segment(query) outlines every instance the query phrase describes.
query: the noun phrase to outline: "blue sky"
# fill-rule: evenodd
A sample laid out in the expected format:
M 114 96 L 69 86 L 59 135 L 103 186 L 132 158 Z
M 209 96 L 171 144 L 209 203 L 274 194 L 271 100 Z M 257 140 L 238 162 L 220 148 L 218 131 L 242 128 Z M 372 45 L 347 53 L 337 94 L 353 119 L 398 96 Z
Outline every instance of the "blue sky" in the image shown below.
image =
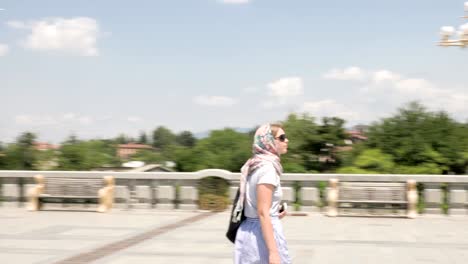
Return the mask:
M 12 142 L 22 131 L 34 131 L 43 141 L 60 142 L 73 132 L 80 138 L 108 138 L 123 133 L 136 137 L 141 130 L 148 132 L 162 124 L 176 132 L 187 130 L 198 132 L 226 127 L 252 127 L 265 122 L 283 120 L 291 112 L 307 112 L 316 117 L 337 115 L 347 120 L 347 125 L 372 122 L 395 113 L 397 108 L 412 100 L 419 100 L 431 110 L 444 110 L 460 121 L 468 121 L 468 50 L 455 47 L 445 48 L 437 46 L 440 27 L 447 25 L 457 27 L 468 22 L 460 18 L 464 13 L 464 1 L 347 1 L 221 0 L 87 1 L 66 1 L 0 0 L 0 142 Z

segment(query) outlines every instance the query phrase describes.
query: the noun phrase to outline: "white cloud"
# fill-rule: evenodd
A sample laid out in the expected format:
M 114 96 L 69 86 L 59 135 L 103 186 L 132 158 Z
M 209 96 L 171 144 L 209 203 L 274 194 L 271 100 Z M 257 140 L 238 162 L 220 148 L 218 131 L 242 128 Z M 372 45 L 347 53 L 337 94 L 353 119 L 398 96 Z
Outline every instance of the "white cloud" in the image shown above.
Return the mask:
M 418 79 L 412 78 L 414 79 L 403 79 L 397 82 L 396 82 L 394 87 L 396 91 L 402 94 L 409 95 L 418 96 L 431 97 L 435 97 L 440 91 L 439 89 L 435 88 L 435 85 L 434 85 L 430 82 L 424 79 Z
M 66 114 L 50 115 L 33 115 L 35 114 L 30 115 L 26 114 L 20 115 L 15 116 L 15 122 L 17 125 L 34 126 L 45 126 L 63 124 L 71 124 L 88 125 L 93 124 L 95 119 L 92 117 L 79 115 L 72 113 L 64 113 Z
M 260 91 L 260 88 L 255 86 L 249 86 L 247 87 L 246 87 L 242 89 L 243 93 L 250 94 L 255 93 Z
M 464 113 L 468 112 L 468 95 L 459 93 L 452 93 L 447 96 L 443 102 L 441 102 L 447 111 L 454 113 Z
M 24 23 L 25 22 L 20 21 L 8 21 L 7 24 L 9 27 L 19 29 L 24 29 L 29 27 Z
M 234 99 L 229 97 L 221 96 L 195 96 L 193 100 L 196 104 L 210 106 L 231 106 L 237 103 L 238 102 Z
M 442 87 L 427 79 L 410 77 L 394 72 L 385 69 L 376 71 L 364 69 L 357 67 L 349 67 L 343 70 L 333 69 L 323 76 L 325 79 L 335 79 L 352 81 L 359 80 L 364 84 L 357 91 L 357 93 L 352 93 L 345 98 L 344 105 L 331 100 L 326 100 L 304 103 L 303 110 L 319 116 L 324 116 L 337 115 L 350 121 L 357 120 L 367 121 L 376 120 L 386 115 L 410 101 L 419 101 L 430 109 L 430 111 L 437 111 L 444 110 L 451 114 L 454 118 L 465 119 L 468 111 L 468 94 L 459 90 L 450 89 L 450 87 Z M 354 111 L 347 111 L 346 105 L 352 106 Z
M 302 78 L 298 77 L 285 77 L 269 83 L 267 85 L 269 93 L 269 97 L 265 101 L 261 103 L 262 107 L 267 108 L 272 108 L 290 103 L 296 98 L 304 93 L 304 86 Z
M 372 82 L 367 83 L 365 87 L 360 89 L 362 98 L 374 98 L 372 103 L 379 104 L 379 102 L 392 105 L 398 107 L 407 102 L 416 100 L 433 110 L 444 110 L 459 117 L 468 111 L 468 95 L 449 88 L 443 88 L 428 80 L 421 78 L 409 78 L 397 73 L 386 70 L 381 70 L 372 73 Z
M 67 52 L 84 56 L 98 56 L 98 50 L 96 46 L 97 40 L 100 33 L 97 21 L 91 18 L 85 17 L 80 17 L 68 19 L 57 17 L 55 18 L 49 18 L 29 23 L 18 21 L 11 21 L 6 24 L 13 28 L 26 28 L 31 30 L 31 32 L 24 42 L 25 47 L 33 50 L 50 51 L 60 51 Z
M 285 77 L 267 84 L 269 90 L 269 94 L 271 98 L 263 105 L 267 105 L 271 106 L 277 103 L 281 105 L 285 104 L 290 98 L 296 97 L 302 95 L 304 90 L 303 86 L 303 80 L 299 77 Z
M 90 117 L 86 116 L 82 116 L 84 117 L 79 117 L 78 120 L 79 123 L 83 125 L 90 125 L 94 123 L 94 119 Z
M 33 119 L 29 116 L 25 115 L 19 115 L 15 116 L 15 122 L 18 124 L 26 125 L 31 124 L 32 120 Z
M 0 57 L 3 56 L 4 56 L 8 53 L 9 49 L 8 45 L 4 44 L 1 44 L 0 42 Z
M 218 0 L 219 2 L 227 4 L 246 4 L 250 2 L 250 0 Z
M 365 79 L 366 78 L 366 74 L 362 69 L 358 67 L 353 66 L 345 69 L 333 69 L 323 75 L 323 78 L 327 79 L 342 80 L 355 80 L 360 81 Z
M 15 117 L 15 123 L 19 125 L 34 126 L 55 125 L 59 122 L 53 117 L 48 115 L 18 115 L 16 116 Z
M 336 100 L 327 99 L 325 100 L 304 102 L 302 106 L 301 112 L 305 112 L 309 113 L 314 116 L 321 117 L 329 117 L 336 116 L 344 119 L 348 121 L 357 120 L 361 117 L 359 114 L 348 107 L 335 101 Z
M 72 120 L 77 116 L 73 113 L 67 113 L 62 116 L 64 120 Z
M 397 81 L 401 79 L 401 76 L 397 74 L 387 70 L 380 70 L 373 73 L 373 81 L 377 83 L 388 81 L 393 82 Z
M 129 122 L 135 123 L 140 122 L 143 120 L 143 119 L 137 116 L 130 116 L 125 119 Z

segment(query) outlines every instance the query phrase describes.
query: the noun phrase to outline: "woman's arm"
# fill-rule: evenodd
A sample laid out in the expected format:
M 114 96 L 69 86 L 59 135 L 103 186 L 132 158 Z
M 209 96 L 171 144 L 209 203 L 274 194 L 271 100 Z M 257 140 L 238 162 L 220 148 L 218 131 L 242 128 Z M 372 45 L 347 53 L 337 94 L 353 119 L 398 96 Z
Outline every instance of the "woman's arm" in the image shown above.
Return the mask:
M 272 264 L 280 263 L 280 259 L 275 240 L 270 215 L 270 210 L 272 202 L 272 197 L 274 190 L 274 186 L 270 184 L 257 184 L 257 211 L 259 218 L 261 226 L 263 237 L 267 247 L 269 254 L 269 263 Z

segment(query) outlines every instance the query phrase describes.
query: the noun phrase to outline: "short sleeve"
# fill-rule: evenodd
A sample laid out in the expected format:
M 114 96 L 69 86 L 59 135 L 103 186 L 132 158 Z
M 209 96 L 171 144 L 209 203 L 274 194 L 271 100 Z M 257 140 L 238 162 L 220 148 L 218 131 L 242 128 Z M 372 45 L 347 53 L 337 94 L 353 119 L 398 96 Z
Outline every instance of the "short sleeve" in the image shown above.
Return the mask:
M 257 184 L 270 184 L 276 187 L 278 184 L 278 177 L 275 169 L 273 165 L 274 164 L 265 164 L 265 165 L 261 167 L 258 175 L 258 179 Z

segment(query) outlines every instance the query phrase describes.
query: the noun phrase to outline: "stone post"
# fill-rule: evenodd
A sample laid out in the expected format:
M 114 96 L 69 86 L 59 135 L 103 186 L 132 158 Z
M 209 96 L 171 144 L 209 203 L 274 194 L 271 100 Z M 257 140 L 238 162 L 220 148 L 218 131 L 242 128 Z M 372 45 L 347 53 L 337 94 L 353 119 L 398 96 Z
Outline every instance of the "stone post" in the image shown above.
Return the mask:
M 328 201 L 327 210 L 327 216 L 336 217 L 338 214 L 337 202 L 339 198 L 338 181 L 337 179 L 330 179 L 329 182 L 329 188 L 327 192 L 327 203 Z
M 97 211 L 100 212 L 106 212 L 112 209 L 113 204 L 114 196 L 115 181 L 113 176 L 104 176 L 105 186 L 98 191 L 99 199 L 99 206 Z
M 29 204 L 27 208 L 30 211 L 35 211 L 40 210 L 41 206 L 39 202 L 39 195 L 43 192 L 44 188 L 44 177 L 41 175 L 37 175 L 33 177 L 35 178 L 36 184 L 30 187 L 27 191 L 27 195 L 29 200 Z
M 407 216 L 409 218 L 415 218 L 417 215 L 417 211 L 418 195 L 416 185 L 416 181 L 414 180 L 408 180 L 407 183 L 407 199 L 408 203 Z

